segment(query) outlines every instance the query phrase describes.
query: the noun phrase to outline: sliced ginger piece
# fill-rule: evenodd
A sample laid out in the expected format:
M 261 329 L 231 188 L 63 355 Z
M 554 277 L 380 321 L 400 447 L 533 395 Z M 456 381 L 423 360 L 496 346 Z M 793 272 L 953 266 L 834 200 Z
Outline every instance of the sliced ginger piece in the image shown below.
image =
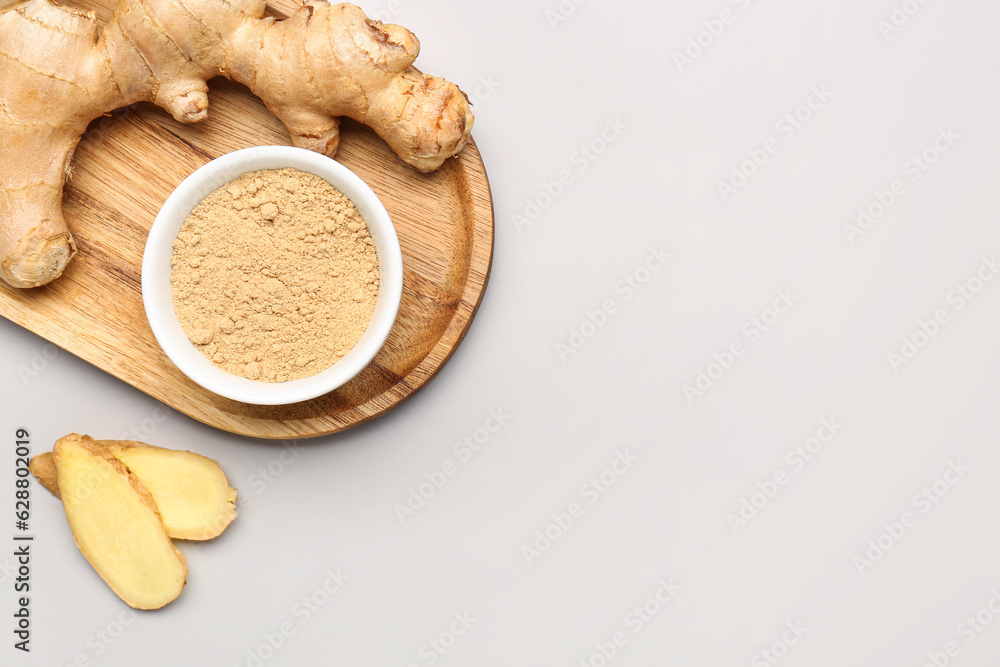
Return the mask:
M 135 441 L 99 441 L 116 457 L 120 459 L 147 488 L 159 510 L 166 532 L 171 538 L 190 540 L 208 540 L 220 535 L 236 516 L 235 506 L 237 491 L 229 486 L 228 481 L 217 461 L 191 452 L 161 448 Z M 30 470 L 42 485 L 54 495 L 61 497 L 52 453 L 44 453 L 34 457 L 30 464 Z
M 145 483 L 160 510 L 166 531 L 171 537 L 189 540 L 207 540 L 220 535 L 236 516 L 235 506 L 237 491 L 229 486 L 227 478 L 216 461 L 192 452 L 158 448 L 142 445 L 142 443 L 122 445 L 109 443 L 109 449 L 128 466 L 131 471 Z
M 136 609 L 157 609 L 177 598 L 185 584 L 187 569 L 183 554 L 176 549 L 165 530 L 154 500 L 145 486 L 106 446 L 87 436 L 72 434 L 57 441 L 53 453 L 62 502 L 78 548 L 102 578 L 123 601 Z
M 61 498 L 53 452 L 45 452 L 32 457 L 28 468 L 40 484 L 57 498 Z M 154 447 L 149 445 L 136 441 L 122 440 L 100 440 L 98 442 L 110 448 L 114 455 L 114 449 L 121 446 L 139 446 Z

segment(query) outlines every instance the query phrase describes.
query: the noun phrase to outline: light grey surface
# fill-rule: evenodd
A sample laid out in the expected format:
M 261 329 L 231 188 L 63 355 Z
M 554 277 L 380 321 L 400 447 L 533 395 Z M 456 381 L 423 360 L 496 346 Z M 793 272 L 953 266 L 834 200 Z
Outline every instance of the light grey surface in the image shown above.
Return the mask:
M 401 1 L 363 5 L 415 30 L 424 47 L 418 66 L 456 81 L 478 100 L 475 136 L 490 174 L 497 214 L 494 272 L 480 312 L 458 353 L 429 386 L 382 419 L 340 435 L 294 444 L 251 441 L 201 426 L 7 322 L 0 322 L 4 511 L 0 540 L 12 543 L 13 429 L 30 427 L 36 452 L 72 430 L 113 439 L 138 428 L 139 439 L 217 457 L 241 493 L 240 517 L 219 540 L 185 550 L 191 570 L 183 596 L 160 612 L 130 614 L 77 553 L 58 502 L 33 488 L 32 654 L 13 650 L 11 549 L 2 548 L 3 665 L 192 665 L 751 665 L 988 665 L 1000 651 L 1000 621 L 988 607 L 1000 585 L 1000 477 L 996 422 L 1000 280 L 987 281 L 971 302 L 953 292 L 998 253 L 1000 6 L 983 0 L 894 4 L 918 9 L 899 30 L 883 35 L 893 1 L 564 2 L 566 21 L 549 23 L 560 2 Z M 844 227 L 898 178 L 901 192 L 885 214 L 851 243 Z M 450 461 L 456 472 L 404 523 L 394 508 Z M 755 151 L 778 148 L 727 202 L 716 186 Z M 689 67 L 674 58 L 725 9 L 732 21 Z M 945 322 L 909 362 L 895 370 L 888 358 L 940 311 Z M 579 516 L 537 559 L 522 551 L 575 501 Z M 952 146 L 916 180 L 909 162 L 950 130 Z M 793 134 L 782 121 L 816 91 L 810 116 Z M 603 494 L 586 485 L 619 458 L 617 479 Z M 793 452 L 817 433 L 830 441 L 808 462 Z M 737 531 L 730 526 L 744 499 L 763 506 Z M 593 162 L 578 151 L 603 133 L 612 140 Z M 753 322 L 776 302 L 785 312 L 764 332 Z M 701 370 L 718 376 L 701 396 L 687 400 Z M 736 343 L 743 352 L 727 369 L 709 367 Z M 515 222 L 539 196 L 545 209 L 527 226 Z M 651 247 L 671 258 L 645 275 Z M 594 334 L 567 356 L 573 328 Z M 449 640 L 451 629 L 463 632 L 442 655 L 428 642 Z M 542 193 L 565 171 L 562 192 L 547 201 Z M 486 443 L 471 456 L 462 440 L 478 437 Z M 648 623 L 632 611 L 652 598 Z M 649 280 L 630 293 L 625 276 Z M 330 573 L 349 577 L 335 593 Z

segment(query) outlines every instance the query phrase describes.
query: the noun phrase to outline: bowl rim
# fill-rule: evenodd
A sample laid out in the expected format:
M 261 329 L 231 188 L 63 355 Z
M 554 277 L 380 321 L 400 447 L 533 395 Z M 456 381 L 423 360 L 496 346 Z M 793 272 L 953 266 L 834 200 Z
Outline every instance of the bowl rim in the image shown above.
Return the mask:
M 158 343 L 172 363 L 189 379 L 215 394 L 244 403 L 260 405 L 286 405 L 309 400 L 336 390 L 361 372 L 372 360 L 386 341 L 398 314 L 402 295 L 403 269 L 400 244 L 389 214 L 375 193 L 360 177 L 340 162 L 309 150 L 287 146 L 257 146 L 231 152 L 210 161 L 186 177 L 167 198 L 153 222 L 144 248 L 141 276 L 141 290 L 147 320 Z M 305 378 L 277 383 L 255 381 L 228 373 L 215 365 L 194 345 L 180 326 L 174 308 L 171 291 L 170 266 L 174 240 L 192 209 L 211 192 L 247 172 L 289 167 L 317 175 L 345 194 L 359 209 L 375 244 L 380 278 L 375 310 L 361 339 L 345 356 L 326 369 Z

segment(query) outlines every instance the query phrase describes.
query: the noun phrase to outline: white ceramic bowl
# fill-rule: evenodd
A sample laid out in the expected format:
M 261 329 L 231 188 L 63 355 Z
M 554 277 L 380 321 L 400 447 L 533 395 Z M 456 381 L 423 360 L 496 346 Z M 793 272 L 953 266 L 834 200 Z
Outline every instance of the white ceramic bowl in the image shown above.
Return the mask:
M 264 146 L 240 150 L 211 161 L 187 177 L 168 198 L 154 221 L 145 248 L 142 267 L 142 296 L 147 317 L 155 337 L 171 361 L 192 380 L 216 394 L 245 403 L 264 405 L 283 405 L 307 400 L 333 391 L 358 374 L 374 357 L 386 340 L 397 315 L 402 295 L 403 267 L 399 241 L 387 212 L 373 191 L 355 174 L 340 163 L 311 151 L 287 146 Z M 380 282 L 373 316 L 362 338 L 345 356 L 330 367 L 310 377 L 279 383 L 260 382 L 233 375 L 214 365 L 189 339 L 182 329 L 174 311 L 171 289 L 171 260 L 174 240 L 188 215 L 209 193 L 247 172 L 288 167 L 311 173 L 326 180 L 352 200 L 366 222 L 377 253 Z

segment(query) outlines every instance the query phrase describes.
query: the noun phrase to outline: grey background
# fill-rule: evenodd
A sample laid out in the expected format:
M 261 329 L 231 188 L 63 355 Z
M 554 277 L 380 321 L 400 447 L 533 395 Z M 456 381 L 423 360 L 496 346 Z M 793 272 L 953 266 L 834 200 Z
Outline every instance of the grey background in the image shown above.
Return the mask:
M 988 665 L 1000 651 L 1000 620 L 988 606 L 1000 584 L 1000 474 L 996 422 L 1000 281 L 988 281 L 961 309 L 955 291 L 1000 251 L 998 7 L 994 2 L 751 1 L 581 2 L 542 2 L 468 3 L 457 0 L 362 3 L 368 12 L 410 27 L 424 44 L 419 67 L 457 82 L 478 101 L 475 135 L 490 175 L 496 209 L 496 256 L 487 295 L 464 343 L 435 380 L 408 402 L 374 422 L 336 436 L 294 443 L 254 441 L 202 426 L 6 321 L 1 322 L 2 494 L 13 512 L 13 430 L 28 427 L 37 453 L 68 432 L 141 439 L 218 458 L 240 493 L 240 516 L 222 537 L 203 546 L 183 545 L 191 571 L 182 597 L 158 613 L 133 613 L 109 591 L 75 549 L 59 503 L 36 485 L 33 492 L 32 653 L 13 650 L 11 548 L 0 548 L 4 665 L 672 665 Z M 449 460 L 457 469 L 414 515 L 401 522 L 397 508 Z M 845 229 L 897 179 L 903 194 L 852 243 Z M 890 358 L 940 309 L 948 319 L 909 362 L 894 369 Z M 777 149 L 726 202 L 717 186 L 764 146 Z M 914 181 L 911 161 L 950 128 L 951 146 Z M 824 419 L 838 424 L 836 435 L 807 463 L 793 452 L 817 434 Z M 783 290 L 794 303 L 764 331 L 755 325 Z M 601 494 L 588 485 L 619 458 L 632 461 Z M 686 66 L 675 60 L 699 36 L 708 45 Z M 536 557 L 526 552 L 546 529 L 560 536 Z M 659 270 L 643 272 L 651 247 L 671 254 Z M 700 371 L 717 376 L 702 395 L 687 399 Z M 732 526 L 744 500 L 760 505 L 744 526 Z M 573 503 L 580 504 L 568 530 L 549 527 Z M 468 460 L 454 447 L 466 437 L 484 442 Z M 894 6 L 917 11 L 890 33 Z M 707 32 L 724 11 L 731 21 L 716 38 Z M 805 120 L 791 134 L 781 119 L 798 111 Z M 488 434 L 490 410 L 503 412 L 504 424 Z M 11 545 L 13 518 L 0 527 L 0 540 Z M 744 352 L 730 364 L 725 353 L 736 342 Z M 625 276 L 646 281 L 629 295 Z M 330 573 L 349 577 L 335 593 Z M 654 609 L 640 625 L 634 607 Z

